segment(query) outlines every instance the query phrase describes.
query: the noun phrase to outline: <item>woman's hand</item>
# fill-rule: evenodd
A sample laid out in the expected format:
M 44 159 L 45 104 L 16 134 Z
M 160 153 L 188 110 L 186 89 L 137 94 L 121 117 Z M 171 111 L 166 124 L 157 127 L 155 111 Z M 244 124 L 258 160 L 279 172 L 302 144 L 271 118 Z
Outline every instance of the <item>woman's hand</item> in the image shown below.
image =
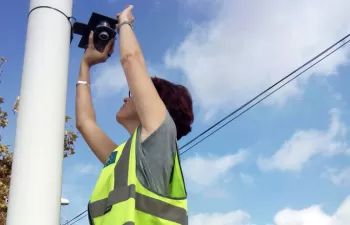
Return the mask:
M 97 64 L 101 63 L 106 62 L 109 57 L 113 54 L 114 50 L 114 44 L 115 38 L 111 39 L 104 49 L 104 51 L 102 52 L 100 52 L 95 48 L 94 43 L 94 36 L 92 31 L 90 31 L 88 46 L 84 54 L 83 61 L 85 63 L 90 67 Z
M 128 21 L 132 23 L 134 22 L 134 17 L 132 13 L 133 5 L 130 5 L 126 7 L 121 13 L 117 14 L 117 19 L 119 23 L 126 21 Z

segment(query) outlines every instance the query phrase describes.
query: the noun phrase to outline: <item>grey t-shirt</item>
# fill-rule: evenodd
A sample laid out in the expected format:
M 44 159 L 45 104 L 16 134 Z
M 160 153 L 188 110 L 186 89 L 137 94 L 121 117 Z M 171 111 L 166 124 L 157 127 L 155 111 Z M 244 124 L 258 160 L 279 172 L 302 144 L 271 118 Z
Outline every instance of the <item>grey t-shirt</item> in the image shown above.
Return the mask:
M 141 143 L 140 138 L 137 138 L 138 142 L 136 145 L 136 170 L 137 176 L 141 184 L 142 184 L 148 189 L 162 195 L 168 195 L 168 187 L 174 163 L 175 152 L 177 151 L 177 132 L 175 123 L 168 112 L 167 112 L 165 120 L 161 126 L 145 140 Z M 142 126 L 138 131 L 138 137 L 140 137 Z

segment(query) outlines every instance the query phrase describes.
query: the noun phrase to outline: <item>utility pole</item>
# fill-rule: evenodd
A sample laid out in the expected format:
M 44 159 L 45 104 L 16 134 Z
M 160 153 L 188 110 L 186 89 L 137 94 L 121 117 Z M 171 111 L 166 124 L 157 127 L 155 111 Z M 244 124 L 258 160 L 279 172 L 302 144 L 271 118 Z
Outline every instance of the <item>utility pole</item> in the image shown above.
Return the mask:
M 69 205 L 69 203 L 70 203 L 68 199 L 61 198 L 61 207 L 63 207 L 67 205 Z M 68 224 L 68 220 L 66 218 L 65 221 L 63 221 L 64 219 L 61 215 L 60 220 L 61 221 L 60 224 Z M 62 210 L 63 212 L 63 209 Z
M 66 96 L 71 26 L 67 17 L 71 17 L 72 9 L 72 0 L 31 0 L 28 19 L 26 43 L 20 95 L 21 99 L 17 121 L 10 189 L 7 221 L 6 225 L 54 225 L 60 223 L 60 207 L 63 154 Z

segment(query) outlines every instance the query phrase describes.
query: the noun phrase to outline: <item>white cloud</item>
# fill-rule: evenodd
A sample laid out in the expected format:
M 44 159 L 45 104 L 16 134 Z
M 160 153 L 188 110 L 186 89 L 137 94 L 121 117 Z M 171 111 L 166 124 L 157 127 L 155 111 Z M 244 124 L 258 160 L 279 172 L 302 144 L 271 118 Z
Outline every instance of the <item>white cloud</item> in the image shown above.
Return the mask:
M 319 205 L 314 205 L 304 209 L 300 210 L 296 210 L 288 208 L 282 210 L 275 215 L 274 221 L 276 225 L 335 225 L 346 225 L 350 224 L 350 196 L 346 198 L 333 215 L 329 215 L 325 213 Z
M 348 148 L 346 137 L 347 130 L 346 127 L 339 118 L 339 112 L 336 110 L 331 110 L 331 122 L 327 131 L 313 129 L 307 130 L 303 130 L 295 132 L 290 139 L 285 142 L 272 156 L 267 158 L 259 157 L 258 162 L 258 166 L 263 170 L 270 170 L 275 169 L 283 171 L 298 171 L 313 157 L 320 154 L 327 156 L 346 152 Z
M 124 71 L 118 60 L 117 62 L 116 60 L 110 61 L 100 65 L 99 66 L 96 71 L 92 72 L 95 78 L 91 85 L 94 91 L 94 95 L 98 98 L 108 97 L 113 96 L 119 93 L 121 93 L 127 96 L 128 86 Z M 151 77 L 155 76 L 161 78 L 165 78 L 165 74 L 168 74 L 162 65 L 153 64 L 147 62 L 148 66 L 147 70 Z
M 350 224 L 350 196 L 348 196 L 341 204 L 338 208 L 334 214 L 330 215 L 324 212 L 320 205 L 313 205 L 307 208 L 301 209 L 299 210 L 288 208 L 283 209 L 277 213 L 274 217 L 274 225 L 346 225 Z M 190 217 L 189 224 L 194 225 L 214 225 L 218 224 L 223 225 L 253 225 L 252 218 L 255 216 L 250 215 L 246 212 L 239 210 L 226 213 L 216 213 L 196 214 Z
M 100 173 L 101 167 L 100 169 L 97 165 L 90 163 L 79 163 L 81 164 L 77 164 L 74 166 L 74 170 L 73 172 L 77 174 L 87 175 L 91 174 L 98 175 L 99 171 Z
M 325 0 L 266 1 L 252 0 L 243 1 L 221 0 L 214 3 L 219 6 L 211 21 L 206 21 L 194 27 L 181 44 L 175 49 L 171 49 L 165 57 L 165 62 L 167 67 L 181 69 L 187 77 L 194 96 L 206 113 L 214 114 L 217 109 L 230 109 L 253 96 L 293 70 L 347 34 L 350 29 L 350 21 L 347 16 L 350 9 L 350 1 L 344 0 L 329 1 Z M 335 74 L 337 66 L 346 63 L 349 48 L 340 50 L 314 69 L 312 74 L 325 75 Z M 270 98 L 270 103 L 283 104 L 289 97 L 297 95 L 302 92 L 302 86 L 305 85 L 311 74 L 311 73 L 291 83 Z M 202 4 L 201 1 L 191 1 L 191 5 Z
M 195 156 L 187 158 L 182 162 L 182 165 L 187 189 L 195 194 L 199 194 L 203 197 L 212 199 L 223 198 L 229 197 L 231 194 L 228 188 L 232 182 L 232 174 L 230 173 L 232 168 L 241 163 L 246 159 L 247 155 L 246 151 L 241 150 L 234 154 L 217 157 L 210 156 L 206 157 L 200 156 Z
M 350 167 L 346 167 L 341 169 L 336 169 L 332 168 L 327 170 L 323 175 L 325 177 L 331 180 L 334 184 L 339 185 L 350 185 Z
M 102 97 L 106 97 L 114 95 L 117 93 L 121 93 L 121 92 L 125 91 L 125 97 L 127 94 L 126 92 L 127 88 L 127 84 L 123 69 L 119 63 L 119 61 L 115 62 L 108 62 L 99 66 L 96 72 L 94 72 L 94 75 L 96 75 L 96 78 L 91 85 L 94 91 L 95 96 L 99 98 Z
M 240 177 L 244 183 L 250 184 L 254 183 L 254 179 L 251 175 L 244 173 L 241 172 L 240 175 Z
M 218 180 L 224 177 L 230 169 L 244 161 L 246 157 L 246 151 L 239 151 L 238 153 L 224 156 L 220 157 L 206 157 L 198 156 L 190 157 L 185 159 L 182 164 L 185 175 L 184 175 L 187 181 L 203 186 L 208 186 L 214 183 Z
M 226 213 L 197 214 L 190 217 L 189 222 L 190 225 L 219 225 L 217 224 L 224 225 L 254 225 L 250 222 L 250 218 L 251 219 L 249 214 L 243 211 L 238 210 Z
M 301 210 L 285 209 L 279 212 L 275 217 L 275 221 L 276 225 L 280 225 L 299 224 L 306 225 L 310 224 L 325 225 L 331 224 L 331 217 L 329 216 L 324 212 L 322 210 L 319 206 L 311 206 L 311 207 L 304 209 Z

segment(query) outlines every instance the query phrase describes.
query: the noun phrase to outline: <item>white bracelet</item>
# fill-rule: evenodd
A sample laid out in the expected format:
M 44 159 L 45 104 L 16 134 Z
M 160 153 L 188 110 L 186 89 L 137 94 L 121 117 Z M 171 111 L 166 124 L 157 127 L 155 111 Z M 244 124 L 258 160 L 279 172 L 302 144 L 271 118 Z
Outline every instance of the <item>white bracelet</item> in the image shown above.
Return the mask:
M 132 30 L 133 28 L 133 24 L 129 21 L 126 20 L 124 21 L 119 24 L 117 24 L 117 33 L 119 34 L 120 29 L 123 25 L 128 24 L 131 28 Z
M 82 84 L 86 85 L 90 88 L 91 88 L 88 82 L 86 81 L 79 81 L 81 80 L 77 81 L 77 84 L 75 85 Z

